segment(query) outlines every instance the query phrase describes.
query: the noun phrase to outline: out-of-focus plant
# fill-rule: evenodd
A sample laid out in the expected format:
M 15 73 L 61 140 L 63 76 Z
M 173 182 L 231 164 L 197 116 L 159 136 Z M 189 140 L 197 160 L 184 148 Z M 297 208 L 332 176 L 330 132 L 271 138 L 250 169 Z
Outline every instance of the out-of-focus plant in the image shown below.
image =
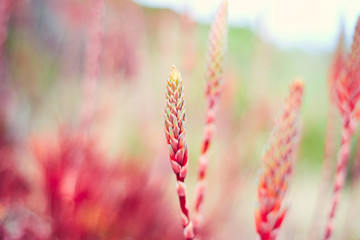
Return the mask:
M 224 78 L 224 72 L 226 57 L 228 25 L 227 27 L 228 9 L 228 5 L 227 0 L 224 0 L 219 7 L 216 16 L 209 33 L 209 37 L 207 57 L 206 79 L 205 96 L 207 105 L 206 112 L 206 118 L 198 166 L 198 176 L 195 194 L 195 206 L 194 227 L 197 232 L 201 226 L 202 218 L 202 207 L 205 193 L 206 183 L 206 176 L 209 160 L 208 152 L 212 140 L 215 127 L 215 118 L 219 101 L 223 86 Z
M 256 229 L 248 230 L 245 223 L 254 213 L 241 198 L 256 188 L 251 186 L 258 165 L 252 159 L 258 159 L 264 131 L 269 128 L 271 103 L 266 96 L 273 94 L 265 87 L 245 81 L 249 74 L 252 83 L 260 83 L 259 79 L 266 81 L 276 74 L 288 74 L 289 69 L 278 63 L 284 52 L 269 44 L 251 31 L 234 27 L 229 36 L 231 46 L 228 76 L 224 75 L 227 45 L 227 0 L 222 1 L 210 30 L 208 41 L 205 91 L 206 113 L 202 139 L 200 131 L 192 131 L 192 117 L 186 133 L 188 143 L 192 143 L 195 135 L 201 144 L 197 175 L 193 178 L 186 176 L 190 153 L 185 142 L 185 108 L 183 84 L 201 84 L 191 79 L 198 79 L 198 61 L 207 33 L 206 27 L 190 19 L 190 12 L 182 17 L 168 9 L 157 9 L 141 6 L 130 0 L 54 0 L 48 1 L 0 0 L 0 239 L 13 240 L 58 240 L 173 239 L 228 239 L 237 238 L 248 239 L 257 232 L 260 239 L 276 239 L 287 211 L 284 198 L 287 193 L 294 162 L 293 157 L 297 144 L 298 132 L 297 119 L 304 87 L 299 81 L 290 86 L 290 94 L 279 114 L 263 161 L 264 168 L 257 188 L 258 206 L 255 211 Z M 336 176 L 333 205 L 326 234 L 330 238 L 335 211 L 344 182 L 349 152 L 349 142 L 360 114 L 356 105 L 360 94 L 358 47 L 359 29 L 358 25 L 351 55 L 346 57 L 340 41 L 328 78 L 330 105 L 324 155 L 323 182 L 314 215 L 317 224 L 325 201 L 323 192 L 330 180 L 334 155 L 335 109 L 339 108 L 343 123 L 343 136 Z M 169 154 L 164 154 L 165 141 L 152 141 L 161 138 L 161 114 L 156 110 L 162 100 L 157 76 L 170 59 L 182 63 L 184 82 L 175 66 L 171 70 L 167 84 L 165 120 L 165 131 Z M 168 199 L 167 178 L 171 177 L 164 159 L 168 159 L 176 177 L 176 188 L 180 206 L 182 226 L 176 212 L 179 206 Z M 192 106 L 201 105 L 197 88 L 190 87 L 188 101 L 194 101 L 187 113 L 194 113 Z M 354 160 L 352 190 L 358 185 L 360 164 L 358 150 Z M 208 202 L 209 211 L 203 212 L 206 181 L 211 179 Z M 211 161 L 216 168 L 208 169 L 210 154 L 214 149 L 220 161 Z M 186 195 L 184 179 L 191 190 L 196 183 L 194 195 Z M 218 131 L 218 146 L 213 146 L 216 118 Z M 137 82 L 129 82 L 101 81 L 123 78 L 128 80 L 136 78 Z M 299 227 L 292 223 L 290 218 L 288 229 L 292 230 Z M 353 226 L 345 238 L 354 237 Z M 189 207 L 188 200 L 194 198 L 194 208 Z M 268 56 L 269 51 L 274 56 L 270 64 Z M 65 111 L 71 116 L 61 120 Z M 312 224 L 313 229 L 321 231 L 318 225 Z M 174 52 L 174 45 L 183 46 Z M 349 209 L 354 212 L 355 207 L 350 204 Z M 226 98 L 220 104 L 220 95 Z M 114 119 L 106 118 L 117 115 Z M 119 137 L 116 142 L 112 137 Z
M 86 52 L 84 60 L 85 64 L 84 65 L 83 93 L 83 98 L 81 110 L 82 112 L 80 118 L 81 121 L 80 124 L 84 133 L 86 133 L 89 129 L 93 115 L 94 107 L 94 99 L 100 66 L 100 57 L 102 45 L 101 43 L 102 37 L 102 19 L 104 8 L 104 0 L 93 0 L 92 7 L 89 16 L 90 19 L 87 33 L 87 37 Z
M 360 112 L 357 107 L 360 97 L 360 39 L 360 17 L 355 28 L 354 37 L 350 54 L 346 58 L 345 63 L 342 68 L 340 65 L 338 79 L 334 83 L 336 95 L 336 104 L 341 116 L 342 124 L 342 136 L 341 145 L 338 153 L 337 164 L 334 183 L 333 193 L 333 197 L 324 235 L 324 240 L 330 239 L 334 228 L 333 223 L 337 207 L 339 203 L 342 189 L 345 183 L 347 173 L 347 169 L 350 153 L 350 142 L 355 130 L 355 126 L 359 118 Z
M 298 117 L 303 95 L 303 83 L 299 80 L 295 80 L 290 87 L 290 92 L 288 97 L 276 120 L 274 127 L 269 138 L 268 146 L 263 159 L 264 171 L 260 176 L 258 188 L 258 206 L 255 212 L 255 218 L 256 228 L 261 240 L 272 240 L 276 239 L 279 230 L 286 214 L 287 208 L 283 206 L 283 200 L 287 191 L 290 178 L 293 172 L 294 162 L 293 156 L 298 144 Z
M 0 209 L 4 208 L 5 215 L 12 210 L 13 205 L 14 205 L 25 197 L 29 191 L 29 185 L 19 171 L 19 164 L 17 150 L 19 146 L 13 130 L 12 129 L 13 125 L 12 122 L 14 117 L 13 114 L 15 106 L 15 94 L 10 89 L 9 82 L 7 78 L 5 63 L 5 44 L 8 33 L 8 21 L 10 16 L 11 8 L 14 3 L 10 0 L 5 0 L 0 2 Z M 1 222 L 0 224 L 0 232 L 4 231 Z M 0 212 L 0 223 L 2 217 Z
M 9 0 L 4 0 L 0 2 L 0 75 L 1 73 L 0 78 L 2 77 L 3 65 L 4 63 L 2 59 L 3 57 L 4 50 L 4 46 L 7 35 L 7 29 L 8 21 L 10 13 L 11 3 L 13 1 Z
M 319 218 L 321 218 L 323 214 L 324 208 L 324 198 L 331 186 L 332 177 L 334 169 L 334 164 L 333 160 L 336 154 L 336 122 L 337 118 L 336 109 L 336 85 L 342 73 L 344 67 L 345 61 L 345 48 L 344 31 L 343 27 L 342 27 L 338 41 L 338 45 L 336 50 L 332 64 L 329 71 L 328 81 L 328 85 L 329 107 L 327 120 L 325 141 L 323 162 L 322 169 L 322 176 L 316 201 L 309 235 L 309 239 L 317 239 L 319 238 L 318 234 L 320 234 L 320 223 Z
M 164 203 L 163 193 L 164 189 L 160 187 L 159 179 L 150 176 L 157 174 L 150 171 L 148 166 L 140 167 L 133 164 L 134 159 L 117 161 L 112 163 L 106 156 L 98 150 L 95 139 L 84 139 L 80 134 L 74 134 L 68 127 L 59 129 L 57 136 L 53 139 L 43 136 L 34 136 L 31 141 L 31 147 L 42 173 L 40 182 L 43 196 L 38 196 L 39 201 L 44 198 L 45 213 L 39 213 L 44 222 L 50 225 L 49 239 L 116 239 L 124 237 L 131 237 L 135 239 L 179 239 L 180 229 L 170 225 L 172 221 L 171 215 L 159 214 L 159 211 L 169 211 Z M 151 201 L 152 207 L 148 207 L 148 201 Z M 80 160 L 85 163 L 80 165 Z

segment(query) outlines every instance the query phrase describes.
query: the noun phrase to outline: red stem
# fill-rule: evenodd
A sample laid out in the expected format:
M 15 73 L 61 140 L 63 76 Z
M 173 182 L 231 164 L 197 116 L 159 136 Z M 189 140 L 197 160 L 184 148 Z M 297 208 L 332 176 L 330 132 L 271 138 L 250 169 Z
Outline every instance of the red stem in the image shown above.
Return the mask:
M 194 235 L 193 228 L 189 215 L 189 212 L 187 204 L 186 195 L 186 190 L 184 180 L 184 178 L 181 178 L 179 174 L 176 174 L 177 180 L 177 190 L 182 216 L 183 225 L 184 231 L 184 236 L 186 240 L 190 240 L 194 239 Z
M 200 155 L 198 165 L 198 176 L 195 195 L 195 209 L 194 226 L 195 234 L 201 226 L 202 220 L 202 212 L 201 210 L 204 198 L 206 187 L 206 175 L 208 167 L 209 158 L 208 157 L 208 151 L 210 146 L 215 125 L 214 122 L 214 117 L 216 105 L 214 99 L 208 95 L 208 104 L 206 120 Z
M 328 114 L 328 119 L 326 129 L 326 133 L 324 151 L 324 156 L 322 168 L 322 173 L 320 185 L 318 194 L 316 200 L 311 226 L 309 232 L 309 240 L 314 239 L 320 239 L 320 232 L 318 229 L 320 228 L 320 224 L 319 220 L 324 213 L 324 198 L 330 190 L 331 186 L 331 181 L 334 168 L 333 156 L 336 154 L 336 149 L 335 145 L 336 139 L 335 133 L 336 117 L 336 111 L 335 107 L 331 104 Z
M 324 236 L 324 240 L 329 240 L 331 237 L 333 229 L 333 224 L 334 218 L 336 211 L 341 195 L 341 191 L 343 188 L 346 179 L 347 169 L 348 162 L 350 153 L 350 144 L 351 138 L 354 133 L 354 128 L 350 116 L 345 116 L 342 127 L 342 139 L 341 144 L 338 155 L 338 159 L 335 177 L 333 193 L 333 198 L 332 203 Z

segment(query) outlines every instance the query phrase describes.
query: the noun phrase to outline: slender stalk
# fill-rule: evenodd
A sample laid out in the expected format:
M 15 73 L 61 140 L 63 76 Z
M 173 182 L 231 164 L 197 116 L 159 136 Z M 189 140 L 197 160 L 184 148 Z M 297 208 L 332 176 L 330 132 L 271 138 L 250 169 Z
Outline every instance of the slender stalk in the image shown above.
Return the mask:
M 333 224 L 336 210 L 340 200 L 341 194 L 346 178 L 350 149 L 350 142 L 354 132 L 357 119 L 359 112 L 357 105 L 360 99 L 360 21 L 359 17 L 356 27 L 352 46 L 350 54 L 346 60 L 346 65 L 339 74 L 339 80 L 336 82 L 335 89 L 337 104 L 338 109 L 342 118 L 342 140 L 337 159 L 337 164 L 335 176 L 332 201 L 325 229 L 324 240 L 330 239 L 334 228 Z
M 12 0 L 2 0 L 0 3 L 0 48 L 2 52 L 3 48 L 7 35 L 7 25 L 10 13 L 11 1 Z
M 320 238 L 321 232 L 320 226 L 321 226 L 319 219 L 325 214 L 325 209 L 324 202 L 328 193 L 331 191 L 332 179 L 333 173 L 335 166 L 333 159 L 336 154 L 335 140 L 336 140 L 335 132 L 336 122 L 336 109 L 330 104 L 327 121 L 325 142 L 324 151 L 324 158 L 322 168 L 322 172 L 319 189 L 317 195 L 311 223 L 309 233 L 309 240 L 315 240 Z
M 92 0 L 89 13 L 89 22 L 87 30 L 87 35 L 85 49 L 84 64 L 84 73 L 82 85 L 82 89 L 83 93 L 80 111 L 79 122 L 79 140 L 82 144 L 78 146 L 86 146 L 89 142 L 89 132 L 94 114 L 94 107 L 96 91 L 96 86 L 98 78 L 98 73 L 100 66 L 100 56 L 102 45 L 101 46 L 102 28 L 102 19 L 104 7 L 104 0 Z M 76 164 L 75 162 L 76 169 L 74 176 L 72 185 L 73 187 L 72 191 L 75 192 L 78 186 L 78 176 L 81 170 L 81 167 L 86 159 L 88 157 L 84 147 L 79 147 L 77 152 L 78 156 Z
M 320 182 L 320 186 L 316 200 L 315 206 L 309 232 L 309 240 L 314 240 L 320 238 L 320 220 L 324 211 L 324 201 L 328 192 L 331 188 L 333 171 L 334 171 L 335 165 L 333 161 L 334 156 L 336 156 L 336 131 L 335 133 L 337 116 L 336 107 L 336 96 L 335 87 L 338 82 L 345 65 L 345 54 L 344 27 L 342 27 L 339 36 L 337 49 L 329 72 L 328 84 L 329 97 L 330 101 L 327 121 L 325 142 L 324 151 L 324 156 L 322 168 L 322 174 Z
M 183 84 L 181 76 L 175 66 L 172 66 L 167 82 L 167 84 L 165 114 L 165 134 L 167 142 L 169 146 L 169 157 L 171 166 L 176 176 L 177 183 L 176 187 L 179 200 L 184 231 L 184 237 L 187 239 L 194 239 L 193 225 L 190 219 L 186 195 L 186 189 L 185 180 L 187 172 L 188 156 L 188 151 L 185 139 L 185 124 L 186 120 L 185 111 L 185 105 L 183 93 Z
M 357 145 L 357 149 L 354 160 L 352 174 L 352 183 L 353 187 L 355 187 L 359 184 L 360 180 L 360 135 L 358 136 Z
M 333 223 L 336 210 L 340 200 L 341 195 L 341 191 L 344 185 L 347 172 L 347 168 L 350 152 L 350 147 L 351 139 L 354 133 L 354 125 L 350 118 L 345 118 L 343 122 L 342 129 L 342 139 L 341 144 L 338 155 L 338 161 L 335 176 L 335 180 L 333 192 L 333 198 L 325 233 L 324 240 L 330 239 L 333 229 Z
M 202 212 L 201 210 L 204 198 L 206 186 L 206 175 L 209 161 L 208 152 L 212 139 L 215 126 L 214 121 L 220 96 L 221 94 L 223 82 L 223 76 L 227 43 L 227 13 L 228 5 L 227 0 L 224 0 L 219 7 L 213 24 L 210 31 L 209 36 L 207 63 L 207 79 L 205 96 L 206 96 L 207 105 L 206 118 L 204 132 L 198 165 L 198 176 L 195 194 L 195 208 L 194 226 L 196 231 L 201 227 L 202 219 Z
M 104 0 L 92 0 L 92 4 L 90 7 L 90 12 L 86 46 L 84 62 L 85 62 L 84 70 L 83 89 L 83 94 L 82 111 L 80 121 L 81 126 L 85 133 L 87 132 L 91 123 L 93 117 L 94 105 L 94 98 L 100 65 L 101 42 L 102 30 L 102 19 L 104 7 Z
M 0 82 L 2 81 L 4 68 L 4 62 L 3 57 L 4 51 L 4 47 L 7 35 L 7 28 L 9 16 L 10 14 L 11 0 L 1 0 L 0 3 Z
M 350 203 L 354 203 L 359 201 L 359 196 L 360 190 L 357 186 L 359 185 L 360 175 L 360 134 L 358 137 L 357 144 L 357 148 L 353 162 L 352 173 L 351 184 L 349 201 Z M 344 223 L 342 239 L 350 239 L 353 234 L 352 230 L 354 229 L 354 223 L 356 226 L 357 220 L 357 215 L 359 208 L 359 207 L 353 205 L 349 205 L 347 211 Z

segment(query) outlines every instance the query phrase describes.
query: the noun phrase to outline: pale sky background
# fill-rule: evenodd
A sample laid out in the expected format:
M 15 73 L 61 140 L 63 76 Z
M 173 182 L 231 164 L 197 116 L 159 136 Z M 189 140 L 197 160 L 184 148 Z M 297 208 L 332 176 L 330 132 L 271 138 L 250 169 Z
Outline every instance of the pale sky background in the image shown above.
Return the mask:
M 340 19 L 343 19 L 346 33 L 346 40 L 350 45 L 358 16 L 360 15 L 360 0 L 228 0 L 229 4 L 229 20 L 230 24 L 235 25 L 249 27 L 261 34 L 267 39 L 284 48 L 294 47 L 298 47 L 309 50 L 332 50 L 336 44 L 341 22 Z M 183 12 L 186 8 L 192 17 L 201 22 L 210 22 L 213 18 L 220 0 L 134 0 L 139 3 L 147 6 L 171 8 L 177 12 Z

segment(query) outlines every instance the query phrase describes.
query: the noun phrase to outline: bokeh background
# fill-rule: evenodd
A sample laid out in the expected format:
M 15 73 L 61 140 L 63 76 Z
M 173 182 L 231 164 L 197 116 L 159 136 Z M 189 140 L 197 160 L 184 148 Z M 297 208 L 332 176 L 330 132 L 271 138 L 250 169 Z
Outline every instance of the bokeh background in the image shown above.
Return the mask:
M 0 27 L 0 40 L 5 39 L 1 49 L 0 102 L 0 135 L 2 147 L 0 217 L 3 235 L 15 239 L 181 239 L 181 226 L 175 189 L 175 180 L 168 162 L 168 151 L 163 130 L 166 80 L 172 64 L 177 66 L 184 79 L 187 120 L 186 136 L 189 149 L 189 173 L 186 181 L 191 206 L 193 199 L 200 146 L 205 118 L 204 76 L 209 25 L 213 20 L 219 1 L 105 0 L 101 22 L 102 42 L 97 83 L 92 97 L 94 112 L 88 136 L 90 144 L 77 135 L 81 126 L 81 114 L 84 100 L 83 93 L 86 59 L 87 33 L 91 27 L 93 0 L 18 0 L 10 1 L 10 6 L 0 17 L 9 19 Z M 301 141 L 297 155 L 294 175 L 286 201 L 290 209 L 279 235 L 279 239 L 308 239 L 320 184 L 327 122 L 330 105 L 327 85 L 329 69 L 341 30 L 345 30 L 345 41 L 349 49 L 360 8 L 357 1 L 243 1 L 229 0 L 229 17 L 228 56 L 224 87 L 216 121 L 216 131 L 210 154 L 208 189 L 205 201 L 205 239 L 256 239 L 254 216 L 256 201 L 257 178 L 261 170 L 261 159 L 276 113 L 287 93 L 289 83 L 296 77 L 301 77 L 306 85 L 301 115 Z M 355 219 L 360 213 L 358 186 L 351 188 L 351 169 L 348 184 L 344 192 L 336 222 L 334 239 L 357 239 L 360 235 L 360 228 Z M 322 233 L 332 191 L 328 190 L 322 198 L 324 211 L 316 221 L 318 237 Z M 339 128 L 340 120 L 336 112 L 333 130 L 336 137 L 335 148 L 340 144 Z M 357 135 L 353 142 L 351 161 L 356 157 Z M 77 165 L 78 149 L 87 156 Z M 74 192 L 80 192 L 86 197 L 73 199 Z M 337 157 L 334 153 L 332 170 Z M 72 177 L 77 174 L 85 177 Z

